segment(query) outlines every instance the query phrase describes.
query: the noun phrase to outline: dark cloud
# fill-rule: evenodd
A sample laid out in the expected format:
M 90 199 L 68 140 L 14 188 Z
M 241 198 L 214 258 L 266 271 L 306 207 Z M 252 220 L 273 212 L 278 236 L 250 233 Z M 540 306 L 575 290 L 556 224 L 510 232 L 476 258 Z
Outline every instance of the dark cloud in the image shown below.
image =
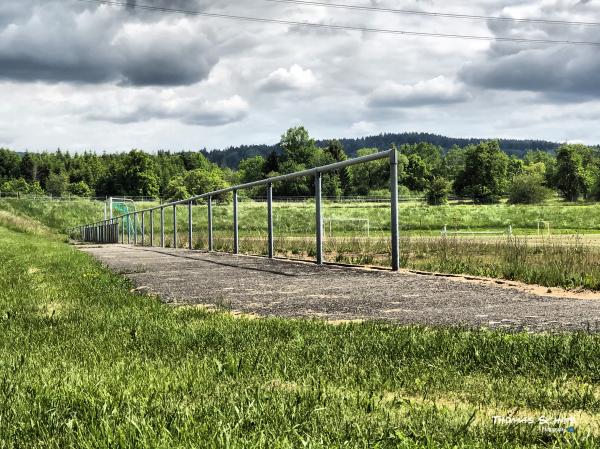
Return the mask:
M 492 44 L 483 57 L 472 61 L 461 69 L 458 76 L 460 80 L 470 85 L 490 89 L 537 92 L 557 101 L 584 101 L 600 99 L 600 79 L 597 74 L 600 73 L 600 46 L 585 45 L 532 44 L 501 43 L 497 42 Z M 488 26 L 493 35 L 498 36 L 538 39 L 600 42 L 596 27 L 532 24 L 490 21 Z M 585 5 L 590 2 L 566 2 L 557 0 L 540 6 L 537 11 L 528 10 L 532 16 L 561 20 L 589 20 L 590 7 Z
M 591 48 L 583 49 L 565 48 L 555 48 L 527 50 L 470 64 L 463 68 L 459 74 L 460 79 L 466 83 L 484 88 L 539 92 L 556 97 L 569 98 L 575 101 L 600 98 L 600 51 Z
M 47 2 L 43 8 L 26 1 L 19 7 L 14 4 L 0 6 L 0 79 L 18 81 L 69 82 L 90 83 L 115 82 L 128 85 L 189 85 L 205 79 L 218 60 L 213 36 L 182 16 L 170 16 L 156 13 L 142 18 L 128 14 L 121 9 L 83 6 L 80 2 Z M 154 4 L 169 3 L 155 1 Z

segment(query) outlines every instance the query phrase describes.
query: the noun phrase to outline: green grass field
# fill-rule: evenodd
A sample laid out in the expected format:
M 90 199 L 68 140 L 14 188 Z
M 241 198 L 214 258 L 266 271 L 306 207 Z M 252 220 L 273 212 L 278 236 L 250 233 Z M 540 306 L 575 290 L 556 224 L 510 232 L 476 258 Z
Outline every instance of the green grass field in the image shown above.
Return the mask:
M 128 280 L 107 271 L 85 254 L 62 242 L 48 228 L 24 218 L 10 220 L 12 229 L 0 225 L 0 332 L 0 448 L 72 448 L 282 447 L 466 448 L 563 447 L 596 448 L 600 443 L 600 335 L 581 333 L 557 335 L 506 334 L 498 331 L 404 327 L 373 323 L 350 323 L 334 326 L 320 321 L 236 318 L 225 311 L 215 313 L 193 308 L 174 308 L 161 304 L 157 299 L 133 294 Z M 574 433 L 553 433 L 531 424 L 493 425 L 493 416 L 513 415 L 519 417 L 575 418 Z
M 599 230 L 600 204 L 568 204 L 553 202 L 540 206 L 514 206 L 503 204 L 490 206 L 454 205 L 432 207 L 413 203 L 403 203 L 400 208 L 401 236 L 401 266 L 409 269 L 493 277 L 570 289 L 583 288 L 600 291 L 600 234 Z M 327 202 L 324 207 L 325 227 L 324 251 L 327 262 L 385 266 L 390 266 L 389 219 L 389 205 L 383 203 Z M 309 202 L 297 203 L 276 202 L 274 210 L 275 247 L 276 255 L 290 258 L 315 259 L 315 230 L 314 205 Z M 39 219 L 44 226 L 64 232 L 69 226 L 101 219 L 103 215 L 103 203 L 84 201 L 63 203 L 8 200 L 0 200 L 0 209 L 11 216 Z M 240 249 L 242 253 L 264 255 L 267 251 L 266 203 L 242 200 L 239 207 Z M 216 204 L 213 225 L 215 249 L 221 251 L 233 251 L 232 204 Z M 194 205 L 193 210 L 193 249 L 207 249 L 207 205 Z M 178 247 L 188 247 L 188 206 L 177 206 Z M 448 230 L 497 231 L 501 233 L 511 224 L 515 236 L 475 234 L 441 236 L 441 230 L 445 224 Z M 165 245 L 173 247 L 173 215 L 171 206 L 165 210 Z M 537 236 L 537 219 L 550 221 L 551 236 Z M 159 211 L 154 211 L 154 245 L 160 245 L 160 226 Z M 150 214 L 146 212 L 144 222 L 144 244 L 150 245 Z M 137 223 L 138 244 L 142 241 L 141 216 Z M 157 204 L 138 204 L 138 209 L 150 207 Z M 134 232 L 131 225 L 131 244 Z

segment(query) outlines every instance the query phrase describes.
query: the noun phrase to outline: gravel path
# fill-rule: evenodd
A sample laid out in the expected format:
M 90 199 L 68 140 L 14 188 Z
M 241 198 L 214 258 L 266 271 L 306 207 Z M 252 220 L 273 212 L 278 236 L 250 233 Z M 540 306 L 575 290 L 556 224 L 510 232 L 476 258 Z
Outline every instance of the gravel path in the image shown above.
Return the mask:
M 326 266 L 253 257 L 170 249 L 146 248 L 118 245 L 82 246 L 82 250 L 92 255 L 112 269 L 129 277 L 139 290 L 157 294 L 166 302 L 177 304 L 200 304 L 223 307 L 244 313 L 266 316 L 299 317 L 315 317 L 334 321 L 355 320 L 383 320 L 396 323 L 415 323 L 427 325 L 455 325 L 536 331 L 553 330 L 600 330 L 600 297 L 581 299 L 540 296 L 488 282 L 458 280 L 450 277 Z

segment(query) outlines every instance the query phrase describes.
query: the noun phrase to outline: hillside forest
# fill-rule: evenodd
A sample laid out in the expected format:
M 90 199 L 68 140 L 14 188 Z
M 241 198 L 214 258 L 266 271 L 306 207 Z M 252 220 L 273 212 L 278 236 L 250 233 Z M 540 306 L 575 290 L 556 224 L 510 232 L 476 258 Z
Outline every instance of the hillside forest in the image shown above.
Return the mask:
M 367 146 L 356 149 L 357 142 L 372 142 L 366 138 L 352 141 L 345 140 L 315 141 L 303 126 L 287 129 L 276 146 L 261 147 L 261 152 L 236 161 L 236 167 L 223 163 L 223 157 L 232 154 L 231 149 L 220 152 L 193 151 L 175 152 L 161 151 L 151 154 L 138 150 L 117 154 L 100 154 L 89 152 L 73 154 L 63 151 L 36 153 L 18 153 L 9 149 L 0 149 L 0 194 L 71 196 L 89 197 L 118 196 L 181 199 L 238 184 L 345 160 L 349 157 L 362 156 L 394 146 L 399 150 L 399 179 L 401 195 L 424 196 L 429 204 L 445 204 L 449 195 L 466 196 L 478 203 L 495 203 L 506 197 L 510 203 L 536 204 L 559 194 L 565 201 L 600 200 L 600 149 L 579 144 L 556 145 L 540 141 L 539 147 L 535 147 L 536 141 L 521 141 L 521 149 L 511 140 L 511 151 L 502 148 L 506 141 L 474 141 L 463 139 L 467 144 L 447 146 L 448 140 L 439 136 L 423 135 L 424 140 L 412 143 L 391 144 L 386 147 Z M 389 163 L 386 159 L 348 167 L 323 177 L 323 195 L 329 197 L 353 196 L 370 197 L 388 195 Z M 274 185 L 274 195 L 282 197 L 306 197 L 314 194 L 314 179 L 304 178 Z M 250 197 L 264 197 L 264 186 L 244 192 Z M 248 152 L 239 147 L 237 154 Z M 378 141 L 386 140 L 383 134 Z

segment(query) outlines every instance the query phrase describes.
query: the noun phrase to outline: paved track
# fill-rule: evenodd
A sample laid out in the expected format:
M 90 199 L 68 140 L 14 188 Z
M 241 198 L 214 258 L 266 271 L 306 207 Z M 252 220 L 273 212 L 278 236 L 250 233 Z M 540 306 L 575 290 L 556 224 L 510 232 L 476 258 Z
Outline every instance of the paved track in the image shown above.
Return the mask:
M 491 283 L 403 272 L 397 273 L 330 266 L 321 267 L 311 264 L 261 258 L 170 249 L 144 248 L 120 245 L 82 246 L 82 250 L 92 255 L 112 269 L 129 277 L 139 290 L 158 294 L 165 302 L 177 304 L 199 304 L 222 307 L 245 313 L 263 316 L 312 317 L 330 320 L 383 320 L 396 323 L 414 323 L 428 325 L 455 325 L 536 331 L 551 330 L 600 330 L 600 298 L 580 299 L 537 296 L 515 288 L 509 288 Z

